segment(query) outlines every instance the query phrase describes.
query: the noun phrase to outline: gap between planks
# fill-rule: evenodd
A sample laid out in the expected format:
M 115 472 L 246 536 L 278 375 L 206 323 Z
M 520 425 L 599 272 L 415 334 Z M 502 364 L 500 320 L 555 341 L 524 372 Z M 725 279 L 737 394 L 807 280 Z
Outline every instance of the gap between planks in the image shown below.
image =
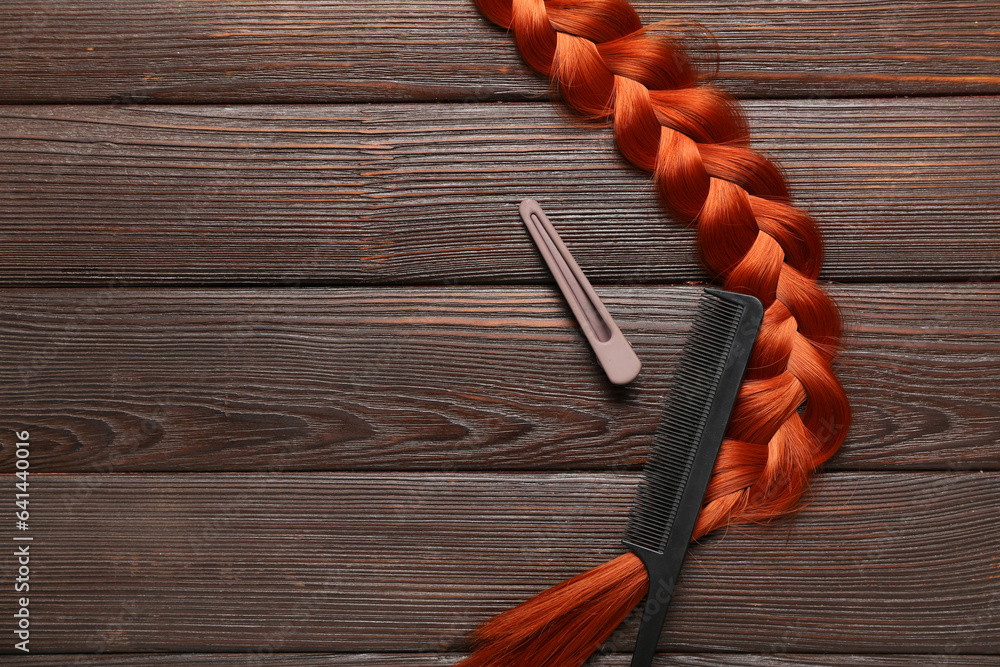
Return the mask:
M 63 661 L 72 659 L 72 665 L 79 667 L 157 667 L 194 667 L 204 665 L 246 667 L 453 667 L 465 655 L 456 653 L 446 654 L 381 654 L 377 653 L 351 654 L 300 653 L 282 654 L 231 654 L 221 653 L 187 654 L 106 654 L 95 656 L 66 654 L 58 656 L 9 656 L 4 663 L 13 667 L 66 667 Z M 926 654 L 875 655 L 845 654 L 826 655 L 816 654 L 675 654 L 660 654 L 653 660 L 654 667 L 839 667 L 847 665 L 855 667 L 912 667 L 919 664 L 928 667 L 987 667 L 1000 664 L 1000 657 L 987 655 L 949 655 L 945 651 Z M 629 655 L 611 654 L 594 657 L 587 663 L 589 667 L 629 667 Z

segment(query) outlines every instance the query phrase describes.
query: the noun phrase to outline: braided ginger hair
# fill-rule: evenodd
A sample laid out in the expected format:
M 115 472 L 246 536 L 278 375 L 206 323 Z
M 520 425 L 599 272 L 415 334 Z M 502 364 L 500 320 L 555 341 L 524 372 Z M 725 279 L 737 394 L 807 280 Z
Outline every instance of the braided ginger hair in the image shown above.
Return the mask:
M 755 295 L 765 305 L 765 316 L 694 531 L 693 540 L 725 525 L 765 521 L 789 513 L 797 506 L 811 472 L 840 448 L 850 421 L 850 408 L 831 367 L 841 337 L 838 311 L 816 282 L 822 262 L 822 240 L 811 216 L 792 206 L 782 174 L 774 164 L 748 148 L 748 131 L 734 99 L 712 86 L 702 86 L 688 56 L 675 41 L 649 33 L 626 0 L 475 0 L 481 12 L 494 23 L 511 30 L 526 64 L 553 81 L 567 105 L 586 118 L 613 120 L 616 143 L 625 157 L 637 167 L 651 173 L 661 201 L 673 218 L 696 227 L 698 252 L 707 270 L 729 290 Z M 646 572 L 638 557 L 630 553 L 561 584 L 492 619 L 474 633 L 475 653 L 461 664 L 466 667 L 578 667 L 602 643 L 647 592 Z

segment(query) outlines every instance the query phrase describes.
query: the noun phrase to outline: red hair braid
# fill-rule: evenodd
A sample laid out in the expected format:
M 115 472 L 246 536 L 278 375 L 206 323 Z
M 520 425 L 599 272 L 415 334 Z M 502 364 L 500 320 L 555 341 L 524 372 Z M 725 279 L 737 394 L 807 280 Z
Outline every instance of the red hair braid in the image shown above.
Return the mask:
M 796 509 L 811 472 L 829 458 L 842 443 L 851 418 L 847 399 L 830 366 L 841 340 L 838 310 L 816 283 L 822 262 L 822 240 L 812 217 L 791 205 L 783 175 L 773 163 L 750 149 L 746 124 L 735 100 L 712 86 L 698 86 L 698 74 L 680 43 L 649 32 L 626 0 L 476 0 L 478 8 L 492 21 L 512 31 L 523 58 L 534 70 L 553 79 L 568 106 L 588 118 L 613 120 L 616 143 L 629 162 L 651 174 L 664 208 L 677 220 L 696 226 L 698 251 L 706 269 L 728 289 L 753 295 L 764 303 L 765 317 L 694 532 L 694 540 L 722 526 L 770 520 Z M 645 574 L 634 555 L 629 554 L 547 591 L 484 625 L 476 634 L 477 652 L 462 665 L 579 666 L 646 592 Z M 581 614 L 603 633 L 558 646 Z M 599 622 L 592 616 L 603 608 Z

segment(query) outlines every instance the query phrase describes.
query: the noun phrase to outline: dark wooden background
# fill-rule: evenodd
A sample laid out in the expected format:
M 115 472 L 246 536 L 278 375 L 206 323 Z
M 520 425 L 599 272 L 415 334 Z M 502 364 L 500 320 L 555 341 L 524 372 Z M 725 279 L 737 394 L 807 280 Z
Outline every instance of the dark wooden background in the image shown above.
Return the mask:
M 487 616 L 615 554 L 634 486 L 703 280 L 691 234 L 660 212 L 648 181 L 617 156 L 609 129 L 575 120 L 548 98 L 548 85 L 520 63 L 510 37 L 478 16 L 471 0 L 327 2 L 5 0 L 0 8 L 0 466 L 1 651 L 13 653 L 14 431 L 31 433 L 31 656 L 3 656 L 9 665 L 450 665 L 462 654 L 464 636 Z M 843 310 L 849 332 L 839 369 L 854 406 L 855 424 L 843 449 L 816 478 L 805 507 L 792 522 L 713 535 L 692 550 L 661 643 L 659 666 L 1000 665 L 1000 6 L 987 1 L 636 2 L 644 21 L 701 21 L 719 42 L 719 82 L 745 99 L 756 145 L 786 167 L 797 203 L 815 214 L 829 243 L 824 276 Z M 515 213 L 525 196 L 541 201 L 645 363 L 635 385 L 617 390 L 604 380 Z M 594 666 L 626 667 L 635 625 L 631 619 Z

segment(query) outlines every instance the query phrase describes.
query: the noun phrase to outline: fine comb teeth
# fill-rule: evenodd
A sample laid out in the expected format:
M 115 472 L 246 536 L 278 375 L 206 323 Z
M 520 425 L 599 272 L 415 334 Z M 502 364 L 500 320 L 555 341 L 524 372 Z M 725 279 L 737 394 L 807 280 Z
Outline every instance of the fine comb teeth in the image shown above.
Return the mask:
M 698 308 L 690 336 L 681 354 L 675 378 L 640 481 L 623 540 L 643 561 L 646 567 L 650 586 L 631 667 L 647 667 L 651 663 L 672 591 L 683 560 L 726 427 L 763 315 L 763 307 L 755 297 L 706 288 Z
M 707 292 L 700 303 L 690 335 L 681 355 L 666 406 L 657 429 L 630 514 L 624 540 L 626 544 L 662 553 L 676 514 L 683 490 L 689 476 L 717 389 L 735 337 L 743 309 L 741 305 Z

